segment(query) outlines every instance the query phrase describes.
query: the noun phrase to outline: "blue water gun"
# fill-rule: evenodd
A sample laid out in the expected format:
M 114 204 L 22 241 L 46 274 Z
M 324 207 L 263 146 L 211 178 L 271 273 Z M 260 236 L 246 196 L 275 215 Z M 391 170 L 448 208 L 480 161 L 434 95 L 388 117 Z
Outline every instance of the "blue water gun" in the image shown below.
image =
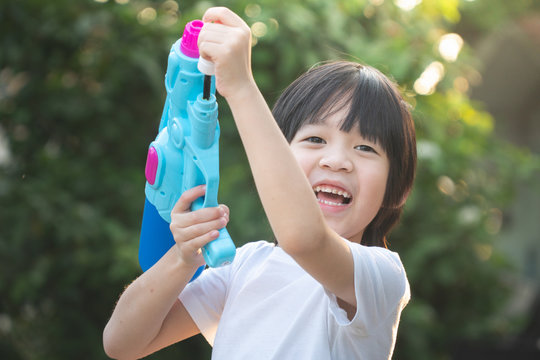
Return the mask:
M 175 242 L 170 230 L 171 214 L 172 209 L 183 192 L 198 185 L 206 184 L 206 194 L 192 203 L 191 210 L 218 206 L 217 198 L 219 182 L 219 136 L 218 111 L 211 63 L 205 62 L 203 58 L 199 66 L 199 53 L 197 43 L 198 35 L 204 24 L 201 20 L 194 20 L 186 25 L 183 36 L 174 43 L 169 54 L 165 84 L 167 95 L 156 139 L 149 146 L 145 170 L 146 183 L 145 190 L 146 196 L 141 230 L 139 252 L 139 264 L 145 272 L 166 253 Z M 236 253 L 236 248 L 226 229 L 222 228 L 218 238 L 203 247 L 202 253 L 207 265 L 211 267 L 218 267 L 231 263 Z M 202 265 L 197 271 L 192 280 L 204 270 Z

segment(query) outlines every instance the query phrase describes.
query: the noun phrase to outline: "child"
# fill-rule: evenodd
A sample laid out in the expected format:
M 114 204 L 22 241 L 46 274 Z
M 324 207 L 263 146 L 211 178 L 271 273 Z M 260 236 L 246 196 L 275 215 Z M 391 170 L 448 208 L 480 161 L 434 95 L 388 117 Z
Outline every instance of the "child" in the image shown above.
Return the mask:
M 176 242 L 163 258 L 131 284 L 122 295 L 104 332 L 104 346 L 109 357 L 138 358 L 201 332 L 213 347 L 212 359 L 389 359 L 393 352 L 400 315 L 409 298 L 409 285 L 399 256 L 385 248 L 385 236 L 397 221 L 413 182 L 416 159 L 414 127 L 407 107 L 393 84 L 375 69 L 349 62 L 333 62 L 313 68 L 292 84 L 279 99 L 272 114 L 256 85 L 250 69 L 250 29 L 238 16 L 225 8 L 211 8 L 203 16 L 205 23 L 199 37 L 200 55 L 215 63 L 217 91 L 228 101 L 244 146 L 260 197 L 278 244 L 263 241 L 248 243 L 239 249 L 231 266 L 205 270 L 198 279 L 188 284 L 197 267 L 204 263 L 200 248 L 218 236 L 218 230 L 229 221 L 229 210 L 225 205 L 189 212 L 190 203 L 205 193 L 204 186 L 195 187 L 182 195 L 172 212 L 171 230 Z

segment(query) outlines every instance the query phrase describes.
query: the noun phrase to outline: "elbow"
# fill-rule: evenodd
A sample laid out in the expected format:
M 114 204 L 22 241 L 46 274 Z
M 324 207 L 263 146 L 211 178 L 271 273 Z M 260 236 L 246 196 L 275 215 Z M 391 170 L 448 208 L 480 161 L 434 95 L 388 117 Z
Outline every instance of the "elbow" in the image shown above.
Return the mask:
M 118 360 L 127 359 L 139 359 L 149 354 L 142 342 L 131 340 L 125 337 L 125 333 L 117 328 L 115 329 L 109 322 L 104 330 L 102 339 L 104 352 L 109 358 Z
M 124 358 L 124 359 L 129 357 L 122 349 L 119 345 L 122 342 L 118 338 L 114 331 L 108 323 L 103 332 L 103 348 L 105 353 L 109 358 L 114 359 L 120 359 Z
M 109 325 L 107 325 L 104 330 L 103 333 L 103 348 L 105 353 L 109 358 L 113 359 L 117 359 L 119 358 L 117 350 L 115 346 L 115 342 L 112 334 L 110 333 L 112 332 L 109 327 Z

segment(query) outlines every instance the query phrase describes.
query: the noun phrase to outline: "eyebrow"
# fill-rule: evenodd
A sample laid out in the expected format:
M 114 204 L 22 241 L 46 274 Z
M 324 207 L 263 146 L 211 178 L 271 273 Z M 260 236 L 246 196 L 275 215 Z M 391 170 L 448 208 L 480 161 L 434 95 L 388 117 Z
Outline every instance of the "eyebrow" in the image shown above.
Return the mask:
M 357 125 L 348 131 L 340 127 L 337 129 L 341 132 L 348 134 L 353 132 L 357 135 L 362 138 L 362 140 L 377 146 L 377 148 L 386 153 L 386 151 L 381 141 L 374 137 L 366 136 L 359 131 L 358 130 L 359 126 Z M 316 123 L 306 123 L 300 127 L 297 133 L 303 129 L 307 127 L 318 127 L 335 128 L 328 123 L 324 120 Z

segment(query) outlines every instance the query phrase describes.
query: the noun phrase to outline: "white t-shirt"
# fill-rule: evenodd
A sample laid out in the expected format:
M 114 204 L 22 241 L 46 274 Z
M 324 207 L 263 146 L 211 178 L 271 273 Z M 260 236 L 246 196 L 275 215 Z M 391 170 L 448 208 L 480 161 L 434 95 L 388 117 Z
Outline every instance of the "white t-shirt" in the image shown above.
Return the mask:
M 267 360 L 356 359 L 371 360 L 390 359 L 393 351 L 400 315 L 410 296 L 409 284 L 399 256 L 395 253 L 381 247 L 368 247 L 347 241 L 354 257 L 355 287 L 358 308 L 353 319 L 349 320 L 345 311 L 339 307 L 335 296 L 327 291 L 280 248 L 264 240 L 247 244 L 239 248 L 232 264 L 225 267 L 205 270 L 200 277 L 188 285 L 179 297 L 207 341 L 213 346 L 212 359 L 220 360 L 247 359 Z

